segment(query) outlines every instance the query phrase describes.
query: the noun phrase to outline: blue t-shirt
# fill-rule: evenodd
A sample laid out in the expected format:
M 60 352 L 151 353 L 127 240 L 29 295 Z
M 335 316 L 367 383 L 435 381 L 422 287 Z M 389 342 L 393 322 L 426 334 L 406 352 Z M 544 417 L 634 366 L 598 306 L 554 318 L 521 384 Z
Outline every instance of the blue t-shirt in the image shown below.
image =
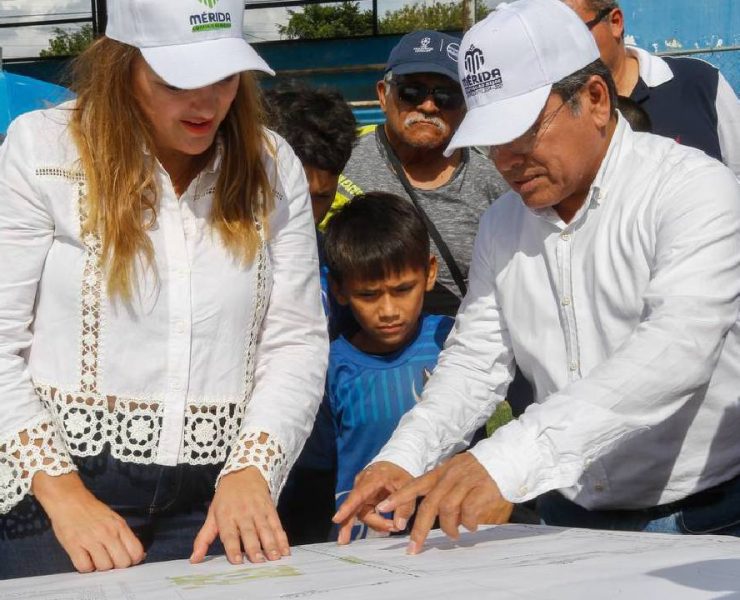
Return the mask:
M 331 343 L 326 391 L 311 437 L 301 458 L 302 466 L 319 469 L 336 468 L 337 478 L 335 493 L 337 509 L 352 489 L 355 476 L 375 457 L 394 431 L 401 417 L 419 401 L 423 387 L 437 363 L 438 356 L 455 320 L 445 315 L 421 315 L 420 326 L 414 339 L 403 349 L 388 355 L 374 355 L 359 351 L 343 335 Z M 364 529 L 355 536 L 364 538 Z

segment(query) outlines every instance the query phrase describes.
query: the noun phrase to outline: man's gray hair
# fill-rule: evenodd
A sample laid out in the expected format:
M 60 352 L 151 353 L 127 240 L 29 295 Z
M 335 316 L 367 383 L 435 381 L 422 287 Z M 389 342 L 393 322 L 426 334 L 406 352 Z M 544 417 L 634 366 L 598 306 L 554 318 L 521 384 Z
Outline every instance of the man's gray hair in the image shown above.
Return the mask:
M 603 10 L 620 8 L 618 0 L 584 0 L 583 5 L 588 9 L 594 12 L 599 12 Z
M 597 76 L 604 80 L 608 90 L 610 106 L 610 113 L 615 116 L 617 108 L 617 92 L 615 83 L 609 70 L 601 59 L 597 59 L 583 68 L 553 84 L 552 88 L 552 92 L 558 94 L 564 101 L 574 115 L 580 114 L 580 103 L 577 94 L 584 87 L 591 77 Z

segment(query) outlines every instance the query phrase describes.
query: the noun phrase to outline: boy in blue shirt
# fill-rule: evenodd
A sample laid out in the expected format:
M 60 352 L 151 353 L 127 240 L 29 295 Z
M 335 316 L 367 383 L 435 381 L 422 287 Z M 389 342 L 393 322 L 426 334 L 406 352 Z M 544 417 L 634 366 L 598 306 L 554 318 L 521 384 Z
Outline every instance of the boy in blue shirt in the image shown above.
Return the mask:
M 315 468 L 336 469 L 335 499 L 337 509 L 352 488 L 355 475 L 370 462 L 389 438 L 402 416 L 419 401 L 424 384 L 436 365 L 438 356 L 454 321 L 450 317 L 422 314 L 425 293 L 433 288 L 437 271 L 436 258 L 431 254 L 429 236 L 422 220 L 410 202 L 391 194 L 377 192 L 359 196 L 339 211 L 330 221 L 325 234 L 325 253 L 333 292 L 340 303 L 349 307 L 359 328 L 336 339 L 331 345 L 325 397 L 319 412 L 314 430 L 301 460 Z M 359 526 L 353 537 L 365 537 L 367 529 Z

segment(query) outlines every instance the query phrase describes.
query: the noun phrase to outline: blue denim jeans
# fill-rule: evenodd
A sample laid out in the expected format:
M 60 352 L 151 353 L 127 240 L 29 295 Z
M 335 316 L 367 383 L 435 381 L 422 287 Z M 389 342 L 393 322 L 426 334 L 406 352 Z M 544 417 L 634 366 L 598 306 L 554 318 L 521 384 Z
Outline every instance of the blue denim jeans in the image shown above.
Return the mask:
M 546 493 L 537 499 L 537 509 L 543 523 L 558 526 L 613 530 L 641 531 L 680 534 L 716 534 L 740 536 L 740 476 L 672 503 L 639 510 L 614 510 L 590 511 L 566 499 L 557 491 Z
M 111 457 L 107 451 L 97 456 L 75 459 L 82 480 L 92 493 L 124 518 L 142 543 L 147 553 L 145 563 L 187 558 L 191 555 L 193 542 L 205 519 L 221 464 L 200 466 L 180 465 L 171 467 L 125 463 Z M 36 499 L 28 495 L 6 515 L 0 515 L 0 579 L 75 571 L 73 565 L 53 533 L 49 519 Z M 223 554 L 223 546 L 216 540 L 210 550 L 210 554 Z

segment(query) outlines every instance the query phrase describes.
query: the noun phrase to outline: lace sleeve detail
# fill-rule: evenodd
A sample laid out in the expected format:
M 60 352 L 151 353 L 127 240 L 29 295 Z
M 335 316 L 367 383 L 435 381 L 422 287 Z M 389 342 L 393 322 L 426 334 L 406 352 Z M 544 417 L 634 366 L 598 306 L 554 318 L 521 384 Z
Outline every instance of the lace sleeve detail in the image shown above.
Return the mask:
M 216 482 L 216 487 L 224 475 L 252 466 L 257 467 L 267 482 L 273 499 L 276 502 L 287 476 L 286 463 L 286 455 L 278 442 L 268 434 L 264 432 L 253 431 L 244 433 L 236 442 Z
M 21 432 L 0 441 L 0 514 L 7 513 L 30 492 L 32 478 L 36 472 L 43 471 L 52 476 L 65 474 L 77 470 L 62 440 L 49 416 L 45 415 L 43 419 L 37 421 Z

